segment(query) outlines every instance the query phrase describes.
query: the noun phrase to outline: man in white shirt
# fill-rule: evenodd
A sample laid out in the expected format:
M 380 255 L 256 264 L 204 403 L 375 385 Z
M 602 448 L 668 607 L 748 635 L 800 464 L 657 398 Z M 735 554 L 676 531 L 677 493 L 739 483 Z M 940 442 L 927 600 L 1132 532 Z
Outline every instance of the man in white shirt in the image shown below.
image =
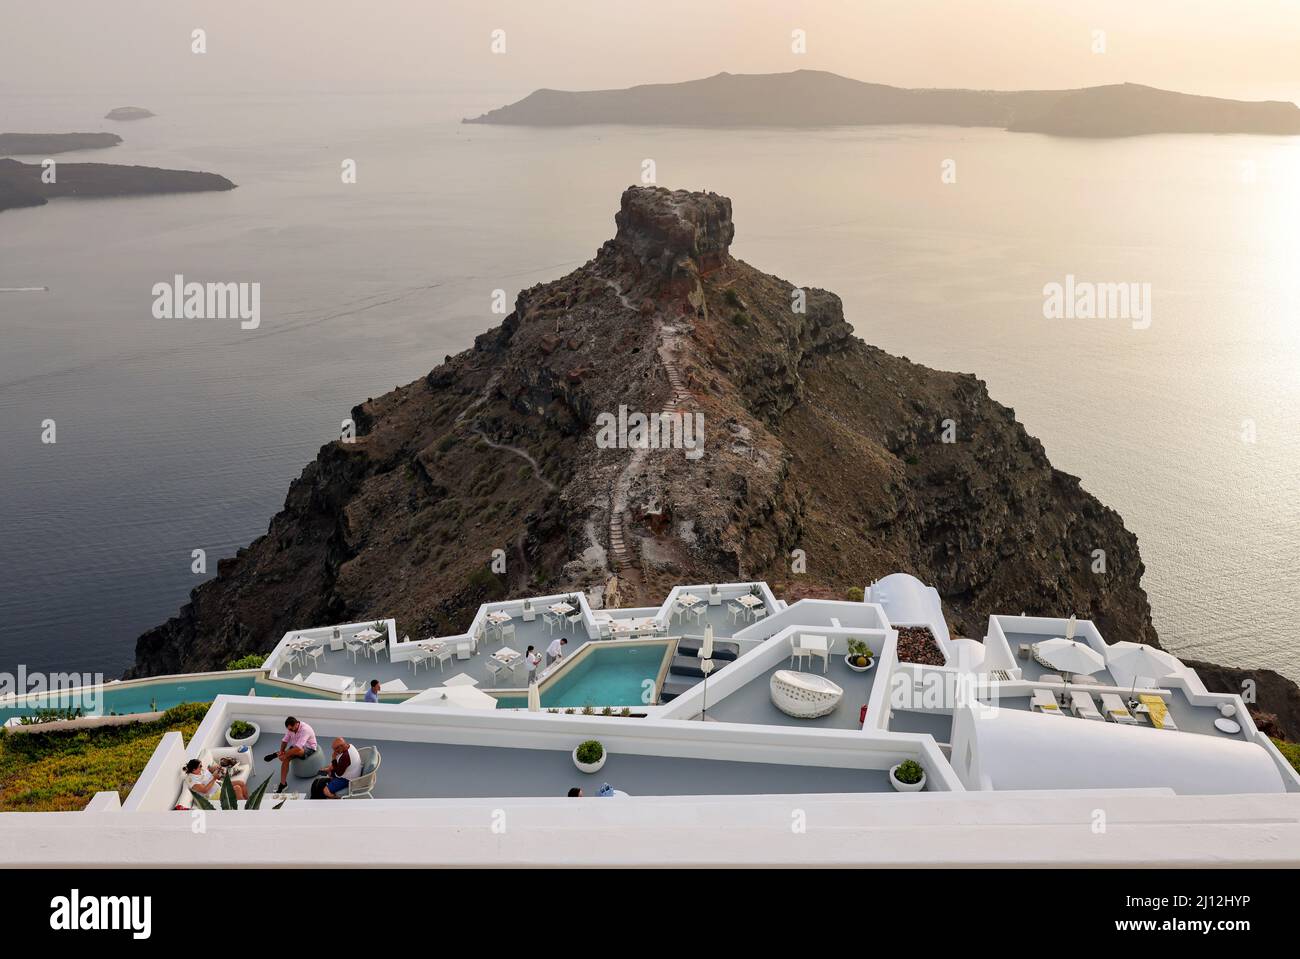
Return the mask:
M 548 667 L 561 658 L 563 654 L 563 646 L 567 644 L 567 638 L 563 637 L 559 637 L 551 642 L 547 649 L 547 665 Z
M 327 778 L 318 796 L 315 787 L 312 793 L 312 798 L 337 799 L 348 789 L 350 781 L 361 776 L 363 771 L 361 759 L 357 748 L 339 736 L 332 742 L 332 760 L 326 774 Z

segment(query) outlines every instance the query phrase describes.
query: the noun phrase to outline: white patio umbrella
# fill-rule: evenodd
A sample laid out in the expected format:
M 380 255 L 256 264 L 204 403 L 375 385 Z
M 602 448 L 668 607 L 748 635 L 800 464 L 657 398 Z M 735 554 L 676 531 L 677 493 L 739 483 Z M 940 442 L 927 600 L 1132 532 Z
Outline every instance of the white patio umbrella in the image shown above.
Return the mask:
M 445 706 L 473 709 L 494 709 L 498 706 L 496 698 L 474 687 L 461 685 L 436 687 L 425 690 L 406 700 L 405 705 L 422 705 Z
M 703 684 L 701 720 L 706 720 L 707 700 L 707 679 L 714 667 L 713 658 L 714 635 L 712 624 L 707 624 L 705 630 L 704 638 L 698 654 L 699 664 L 704 675 Z
M 541 710 L 540 695 L 540 691 L 537 682 L 529 683 L 528 690 L 528 700 L 527 705 L 528 711 L 537 712 Z
M 1105 658 L 1089 646 L 1071 639 L 1053 638 L 1037 644 L 1036 651 L 1041 659 L 1053 668 L 1067 672 L 1087 675 L 1097 672 L 1105 667 Z
M 1035 651 L 1041 660 L 1065 673 L 1089 675 L 1105 667 L 1105 658 L 1089 646 L 1074 640 L 1057 637 L 1038 643 Z M 1066 691 L 1068 695 L 1068 680 L 1065 680 Z
M 1074 638 L 1077 626 L 1077 621 L 1076 616 L 1072 613 L 1067 624 L 1066 635 L 1065 639 L 1073 640 Z
M 1111 645 L 1108 651 L 1109 664 L 1131 672 L 1133 677 L 1130 694 L 1130 701 L 1134 698 L 1136 684 L 1139 678 L 1149 677 L 1154 681 L 1176 670 L 1177 662 L 1170 654 L 1147 645 L 1128 641 L 1123 641 Z

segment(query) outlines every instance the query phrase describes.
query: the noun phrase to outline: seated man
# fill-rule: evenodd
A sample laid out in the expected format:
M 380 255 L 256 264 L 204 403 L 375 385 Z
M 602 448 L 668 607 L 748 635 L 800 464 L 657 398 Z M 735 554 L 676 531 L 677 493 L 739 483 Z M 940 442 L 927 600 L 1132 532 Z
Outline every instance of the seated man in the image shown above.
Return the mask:
M 279 759 L 281 763 L 280 781 L 276 793 L 284 792 L 287 787 L 287 777 L 291 761 L 296 758 L 307 758 L 317 751 L 318 746 L 314 731 L 308 724 L 299 721 L 291 716 L 284 721 L 287 730 L 277 753 L 268 754 L 263 761 L 270 762 Z
M 221 780 L 227 771 L 219 765 L 215 764 L 204 769 L 199 759 L 189 759 L 184 768 L 187 788 L 192 792 L 196 793 L 211 801 L 219 801 Z M 232 786 L 237 800 L 246 800 L 248 796 L 246 785 L 232 779 Z
M 349 782 L 362 774 L 362 763 L 358 749 L 339 736 L 332 742 L 332 760 L 329 768 L 321 772 L 316 780 L 312 785 L 310 799 L 337 799 L 348 790 Z

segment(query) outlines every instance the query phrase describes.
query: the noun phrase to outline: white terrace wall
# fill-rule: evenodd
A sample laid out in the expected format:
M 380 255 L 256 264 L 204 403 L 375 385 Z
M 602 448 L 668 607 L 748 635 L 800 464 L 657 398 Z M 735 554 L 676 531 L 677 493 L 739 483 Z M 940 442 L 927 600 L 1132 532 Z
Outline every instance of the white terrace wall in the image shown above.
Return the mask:
M 806 627 L 810 632 L 823 633 L 834 628 L 830 620 L 839 619 L 842 628 L 850 630 L 886 630 L 890 625 L 877 605 L 848 601 L 803 599 L 733 634 L 732 640 L 747 642 L 761 642 L 792 626 Z
M 272 675 L 283 664 L 286 644 L 292 641 L 307 640 L 319 643 L 326 643 L 341 649 L 343 644 L 351 640 L 359 633 L 374 626 L 375 622 L 383 622 L 386 631 L 388 647 L 391 653 L 397 641 L 395 620 L 385 619 L 290 631 L 284 635 L 264 663 L 263 670 Z M 338 640 L 333 639 L 335 630 L 340 634 Z
M 611 753 L 881 770 L 910 757 L 936 772 L 930 790 L 961 789 L 929 736 L 897 735 L 865 739 L 857 731 L 680 722 L 653 718 L 637 719 L 508 711 L 489 711 L 317 701 L 277 701 L 262 697 L 219 696 L 185 752 L 179 748 L 179 737 L 161 742 L 132 795 L 131 809 L 170 809 L 179 789 L 184 758 L 223 744 L 223 732 L 233 718 L 256 722 L 265 730 L 278 729 L 288 711 L 312 725 L 321 737 L 342 734 L 363 746 L 367 740 L 442 743 L 488 747 L 548 749 L 568 752 L 585 739 L 598 738 Z

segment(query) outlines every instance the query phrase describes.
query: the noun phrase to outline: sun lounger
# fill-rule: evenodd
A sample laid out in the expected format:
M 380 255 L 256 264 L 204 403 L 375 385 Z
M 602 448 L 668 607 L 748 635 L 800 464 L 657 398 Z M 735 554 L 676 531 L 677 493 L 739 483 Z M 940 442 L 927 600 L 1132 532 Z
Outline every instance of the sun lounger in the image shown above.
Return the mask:
M 717 660 L 724 660 L 731 661 L 737 659 L 739 655 L 739 644 L 734 642 L 714 641 L 713 658 Z M 694 637 L 685 637 L 678 641 L 677 653 L 697 657 L 702 645 L 702 640 Z
M 1051 715 L 1063 715 L 1053 693 L 1047 690 L 1034 689 L 1031 699 L 1031 709 Z
M 1128 710 L 1120 696 L 1112 693 L 1103 693 L 1101 696 L 1102 710 L 1106 718 L 1114 722 L 1124 724 L 1136 724 L 1137 721 Z
M 1070 690 L 1070 710 L 1076 717 L 1098 721 L 1104 721 L 1102 714 L 1097 710 L 1091 694 L 1078 690 Z
M 1155 728 L 1162 729 L 1177 730 L 1178 728 L 1171 715 L 1168 706 L 1160 696 L 1152 694 L 1143 694 L 1138 697 L 1139 701 L 1144 707 L 1151 725 Z

